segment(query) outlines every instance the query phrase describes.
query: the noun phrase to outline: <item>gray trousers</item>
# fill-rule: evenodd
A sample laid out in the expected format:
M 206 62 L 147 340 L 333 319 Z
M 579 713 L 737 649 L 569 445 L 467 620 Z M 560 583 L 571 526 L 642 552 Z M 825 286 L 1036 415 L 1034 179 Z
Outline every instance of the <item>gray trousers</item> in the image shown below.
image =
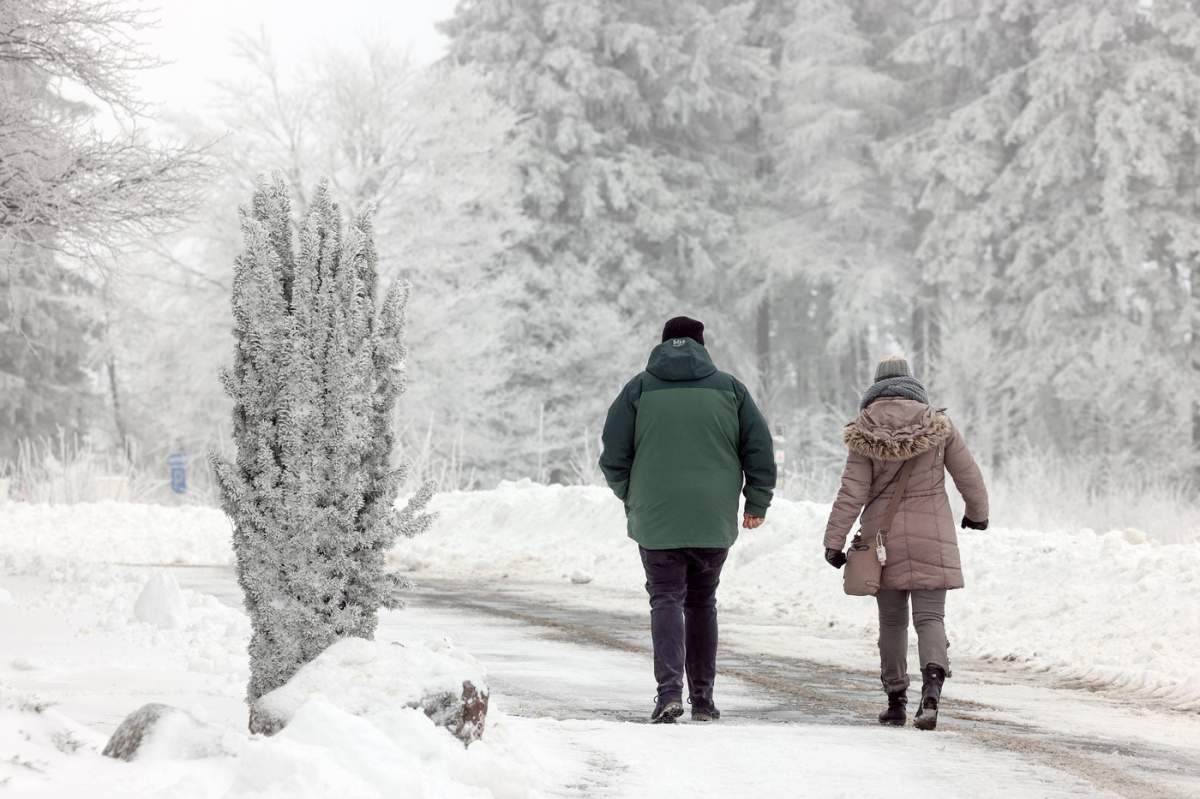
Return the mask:
M 879 615 L 879 646 L 881 665 L 881 678 L 885 692 L 892 693 L 906 690 L 910 683 L 907 667 L 909 600 L 911 596 L 913 625 L 916 629 L 921 668 L 931 664 L 941 666 L 949 677 L 948 644 L 944 623 L 946 590 L 881 590 L 876 595 Z

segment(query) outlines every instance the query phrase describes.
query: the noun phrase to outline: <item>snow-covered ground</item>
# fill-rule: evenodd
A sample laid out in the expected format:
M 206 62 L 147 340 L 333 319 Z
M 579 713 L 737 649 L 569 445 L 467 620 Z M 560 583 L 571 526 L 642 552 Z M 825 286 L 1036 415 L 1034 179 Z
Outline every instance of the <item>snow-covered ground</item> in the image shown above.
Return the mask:
M 344 711 L 342 698 L 314 696 L 299 704 L 287 729 L 270 739 L 246 735 L 243 704 L 245 624 L 239 612 L 204 592 L 175 588 L 187 611 L 183 621 L 168 629 L 137 619 L 138 596 L 148 584 L 172 578 L 169 571 L 131 567 L 81 566 L 43 576 L 5 574 L 13 601 L 0 612 L 0 632 L 9 643 L 0 674 L 0 785 L 20 797 L 288 797 L 482 797 L 711 795 L 771 797 L 875 795 L 885 774 L 890 797 L 939 795 L 1081 797 L 1098 795 L 1095 785 L 1016 754 L 990 749 L 952 731 L 935 738 L 869 726 L 754 723 L 765 702 L 735 679 L 722 680 L 722 701 L 729 719 L 718 725 L 665 728 L 612 720 L 589 711 L 598 702 L 645 712 L 647 681 L 646 657 L 546 639 L 525 628 L 459 612 L 413 609 L 384 615 L 379 641 L 432 642 L 447 634 L 471 639 L 503 673 L 484 740 L 466 749 L 417 711 L 391 707 L 361 717 Z M 166 730 L 133 764 L 110 760 L 97 754 L 124 714 L 148 701 L 170 702 L 210 726 L 202 732 Z M 552 716 L 506 714 L 505 707 L 522 705 L 531 696 L 560 710 Z M 870 753 L 870 769 L 849 766 L 860 753 Z
M 1000 510 L 988 532 L 961 531 L 960 538 L 967 588 L 949 595 L 948 620 L 955 654 L 1004 661 L 1032 669 L 1049 669 L 1091 687 L 1116 689 L 1181 710 L 1200 710 L 1200 614 L 1195 608 L 1200 587 L 1200 542 L 1167 544 L 1151 541 L 1137 531 L 1023 530 L 1005 528 Z M 433 500 L 438 519 L 427 535 L 399 543 L 391 557 L 396 568 L 417 572 L 435 565 L 437 574 L 555 584 L 587 583 L 623 592 L 612 600 L 625 604 L 644 579 L 625 533 L 622 507 L 605 489 L 513 483 L 489 491 L 444 493 Z M 874 603 L 842 594 L 839 575 L 822 560 L 821 541 L 828 505 L 779 500 L 761 529 L 742 533 L 728 560 L 720 595 L 723 610 L 805 625 L 831 639 L 874 640 Z M 232 564 L 227 518 L 215 509 L 99 503 L 79 506 L 7 505 L 0 514 L 0 557 L 15 565 L 48 555 L 97 562 L 201 564 Z M 578 594 L 590 602 L 603 594 L 593 591 Z
M 189 579 L 190 566 L 231 564 L 228 521 L 216 510 L 101 503 L 75 506 L 0 505 L 0 787 L 20 796 L 524 796 L 644 796 L 696 792 L 718 795 L 795 796 L 876 795 L 881 773 L 888 776 L 888 795 L 1094 796 L 1097 785 L 949 728 L 935 738 L 857 725 L 747 722 L 764 712 L 761 688 L 723 677 L 721 698 L 728 717 L 720 726 L 663 729 L 624 720 L 644 714 L 649 698 L 646 656 L 535 636 L 518 622 L 421 606 L 384 616 L 379 640 L 436 648 L 447 631 L 498 673 L 485 741 L 465 749 L 414 710 L 363 717 L 314 695 L 299 705 L 298 722 L 270 740 L 245 734 L 246 623 L 228 574 L 212 589 Z M 1045 689 L 956 677 L 955 697 L 992 702 L 1002 724 L 1046 716 L 1062 729 L 1096 736 L 1117 722 L 1152 747 L 1198 737 L 1194 714 L 1163 711 L 1200 708 L 1200 615 L 1195 609 L 1200 547 L 1149 543 L 1134 533 L 999 530 L 961 536 L 969 588 L 951 595 L 950 618 L 955 656 L 978 663 L 990 658 L 1133 699 L 1159 711 L 1102 707 L 1086 693 L 1048 705 Z M 600 489 L 513 485 L 486 492 L 442 494 L 435 500 L 439 519 L 427 536 L 398 545 L 391 562 L 422 575 L 483 585 L 522 584 L 536 598 L 641 614 L 639 559 L 624 534 L 621 506 Z M 819 556 L 825 506 L 780 501 L 763 528 L 743 535 L 731 556 L 720 593 L 732 647 L 871 670 L 872 603 L 842 596 L 837 575 Z M 167 740 L 133 765 L 99 757 L 98 750 L 125 714 L 152 700 L 178 706 L 222 733 L 204 740 Z M 871 753 L 871 769 L 851 766 L 864 751 Z
M 1113 687 L 1157 700 L 1177 709 L 1200 709 L 1200 612 L 1195 603 L 1200 587 L 1200 544 L 1160 544 L 1134 531 L 1046 531 L 1007 529 L 998 511 L 997 526 L 986 532 L 960 531 L 966 588 L 948 595 L 948 623 L 955 654 L 1008 661 L 1036 669 L 1050 669 L 1096 687 Z M 604 489 L 508 485 L 489 492 L 447 494 L 437 497 L 438 523 L 427 536 L 399 543 L 392 558 L 400 567 L 417 570 L 436 564 L 438 572 L 563 582 L 589 580 L 614 589 L 638 588 L 643 580 L 640 564 L 625 536 L 622 506 Z M 762 528 L 742 533 L 728 560 L 720 593 L 721 608 L 762 618 L 799 622 L 832 638 L 847 636 L 872 642 L 876 631 L 874 602 L 842 594 L 839 575 L 823 561 L 822 538 L 829 505 L 778 500 Z
M 330 697 L 315 693 L 301 680 L 292 695 L 283 697 L 292 719 L 283 732 L 270 738 L 247 735 L 244 702 L 248 624 L 240 611 L 206 593 L 179 588 L 171 571 L 42 560 L 39 571 L 13 567 L 11 559 L 0 577 L 10 600 L 0 610 L 0 791 L 23 797 L 372 797 L 524 797 L 559 778 L 572 764 L 538 754 L 549 747 L 538 729 L 513 725 L 500 713 L 493 714 L 485 740 L 466 748 L 418 711 L 398 703 L 364 715 L 354 706 L 360 685 Z M 133 765 L 98 754 L 123 717 L 149 701 L 181 707 L 208 728 L 162 731 Z M 155 623 L 139 618 L 147 590 L 158 604 L 184 608 L 182 614 L 161 614 Z M 387 639 L 426 649 L 445 648 L 441 640 L 391 636 Z
M 576 750 L 602 746 L 611 772 L 620 772 L 609 795 L 655 795 L 655 774 L 679 789 L 674 795 L 795 797 L 908 795 L 967 796 L 1043 797 L 1065 794 L 1143 796 L 1193 796 L 1200 787 L 1200 719 L 1194 714 L 1152 711 L 1135 703 L 1112 702 L 1090 692 L 1048 689 L 1037 679 L 1011 681 L 1000 671 L 986 674 L 960 668 L 948 689 L 948 714 L 936 739 L 910 731 L 882 730 L 861 722 L 879 710 L 880 693 L 867 668 L 845 671 L 745 653 L 762 652 L 733 642 L 724 646 L 716 695 L 724 714 L 719 735 L 706 728 L 683 740 L 677 756 L 661 757 L 676 748 L 644 725 L 597 725 L 596 719 L 641 720 L 649 704 L 649 644 L 644 614 L 597 614 L 543 601 L 537 592 L 514 586 L 500 590 L 456 584 L 415 592 L 405 629 L 445 632 L 489 664 L 494 688 L 504 692 L 505 705 L 523 717 L 557 717 L 563 730 L 586 733 L 569 739 Z M 873 768 L 849 774 L 852 758 L 864 750 L 889 767 L 888 791 L 883 792 Z M 635 647 L 584 643 L 593 631 Z M 723 622 L 724 632 L 743 628 L 741 618 Z M 719 768 L 697 768 L 710 754 Z M 1089 784 L 1082 790 L 1075 781 L 1082 775 Z M 984 744 L 986 753 L 966 744 Z

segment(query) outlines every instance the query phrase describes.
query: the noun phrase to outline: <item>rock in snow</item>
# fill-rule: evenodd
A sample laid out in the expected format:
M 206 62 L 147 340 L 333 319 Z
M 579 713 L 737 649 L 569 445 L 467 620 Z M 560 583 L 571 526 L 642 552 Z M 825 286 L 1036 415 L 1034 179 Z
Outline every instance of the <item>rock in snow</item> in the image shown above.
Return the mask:
M 224 731 L 216 726 L 203 723 L 184 710 L 160 703 L 148 703 L 125 718 L 109 740 L 102 753 L 105 756 L 128 761 L 141 757 L 159 755 L 172 758 L 200 758 L 224 753 Z
M 173 574 L 164 571 L 154 575 L 149 579 L 136 601 L 134 611 L 135 617 L 140 621 L 165 629 L 178 629 L 186 624 L 188 613 L 187 605 Z
M 447 729 L 453 735 L 465 744 L 469 744 L 481 738 L 483 734 L 489 702 L 489 696 L 486 688 L 479 689 L 469 680 L 463 680 L 460 692 L 452 691 L 430 694 L 422 698 L 420 707 L 423 711 L 434 723 Z
M 477 662 L 446 644 L 437 650 L 393 644 L 383 644 L 358 638 L 347 638 L 336 642 L 305 666 L 284 685 L 258 699 L 251 707 L 251 731 L 272 735 L 285 727 L 300 708 L 312 698 L 320 696 L 345 712 L 360 716 L 396 707 L 419 708 L 436 724 L 444 727 L 467 745 L 483 735 L 489 696 L 483 672 Z

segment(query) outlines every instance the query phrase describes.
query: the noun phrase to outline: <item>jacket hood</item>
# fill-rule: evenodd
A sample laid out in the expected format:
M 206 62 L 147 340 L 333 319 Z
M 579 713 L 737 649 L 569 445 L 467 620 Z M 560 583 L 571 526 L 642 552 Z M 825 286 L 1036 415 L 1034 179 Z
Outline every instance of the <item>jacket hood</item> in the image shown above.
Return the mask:
M 668 381 L 686 381 L 695 380 L 710 376 L 717 371 L 706 349 L 691 338 L 675 338 L 663 342 L 652 350 L 645 371 L 657 378 Z
M 914 400 L 901 398 L 884 398 L 875 401 L 860 413 L 858 417 L 843 429 L 843 439 L 851 451 L 876 460 L 899 461 L 907 460 L 943 444 L 951 436 L 952 426 L 944 411 Z

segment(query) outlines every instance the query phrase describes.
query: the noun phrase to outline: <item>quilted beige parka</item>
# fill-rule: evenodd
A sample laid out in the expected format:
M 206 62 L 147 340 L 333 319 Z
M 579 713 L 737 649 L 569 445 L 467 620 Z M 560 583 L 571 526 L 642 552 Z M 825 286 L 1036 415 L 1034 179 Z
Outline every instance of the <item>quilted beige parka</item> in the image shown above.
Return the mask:
M 945 474 L 948 470 L 966 505 L 966 516 L 975 521 L 988 520 L 988 497 L 982 475 L 963 439 L 943 411 L 911 399 L 885 398 L 874 401 L 842 433 L 849 452 L 838 495 L 828 519 L 824 547 L 842 550 L 861 511 L 863 530 L 872 535 L 877 531 L 895 486 L 896 477 L 905 459 L 916 458 L 910 481 L 886 542 L 887 559 L 882 576 L 881 588 L 909 590 L 962 588 L 964 584 L 955 526 L 945 488 Z

